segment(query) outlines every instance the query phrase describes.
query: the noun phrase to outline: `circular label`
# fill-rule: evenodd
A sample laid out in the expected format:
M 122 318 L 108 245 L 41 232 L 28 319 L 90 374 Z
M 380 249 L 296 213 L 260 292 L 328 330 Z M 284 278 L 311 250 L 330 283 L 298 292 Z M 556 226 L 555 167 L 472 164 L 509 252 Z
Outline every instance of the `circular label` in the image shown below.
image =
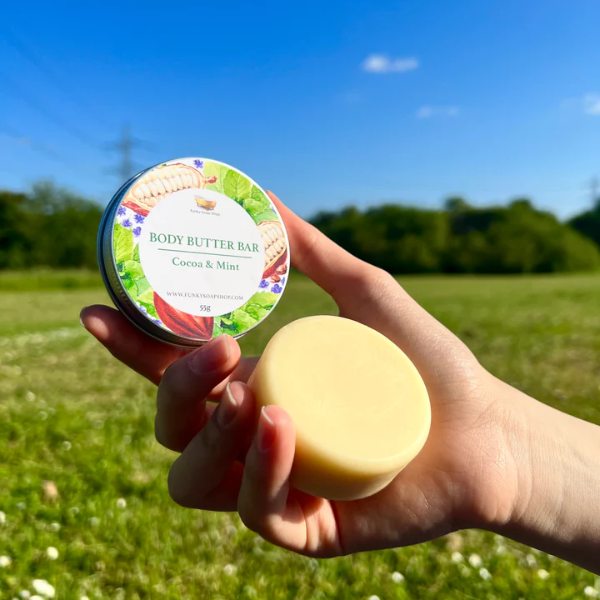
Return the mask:
M 246 211 L 235 201 L 218 192 L 192 189 L 175 192 L 159 203 L 149 214 L 139 240 L 141 266 L 153 290 L 172 306 L 192 315 L 213 317 L 231 312 L 251 298 L 262 278 L 265 261 L 265 251 L 258 227 Z
M 225 333 L 237 338 L 263 321 L 278 302 L 286 283 L 289 261 L 287 234 L 276 208 L 258 185 L 239 171 L 222 163 L 201 158 L 185 158 L 163 163 L 145 171 L 120 193 L 112 231 L 113 263 L 123 288 L 136 307 L 149 321 L 180 337 L 195 341 L 206 341 Z

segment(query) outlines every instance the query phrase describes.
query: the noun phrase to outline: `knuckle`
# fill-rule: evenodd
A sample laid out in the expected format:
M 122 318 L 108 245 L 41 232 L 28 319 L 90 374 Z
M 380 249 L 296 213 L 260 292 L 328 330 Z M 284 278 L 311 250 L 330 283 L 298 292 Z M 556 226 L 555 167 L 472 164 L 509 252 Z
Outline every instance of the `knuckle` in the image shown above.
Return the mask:
M 263 528 L 263 520 L 260 515 L 258 507 L 253 502 L 249 502 L 246 495 L 241 495 L 238 501 L 238 512 L 241 520 L 248 529 L 260 534 Z
M 169 435 L 167 429 L 161 419 L 157 416 L 155 420 L 155 438 L 160 445 L 169 450 L 177 452 L 183 452 L 187 446 L 189 439 L 179 438 L 180 437 L 175 438 Z
M 188 487 L 185 483 L 185 481 L 180 475 L 178 467 L 178 461 L 175 461 L 170 470 L 167 479 L 169 495 L 175 503 L 185 508 L 192 508 L 191 497 Z

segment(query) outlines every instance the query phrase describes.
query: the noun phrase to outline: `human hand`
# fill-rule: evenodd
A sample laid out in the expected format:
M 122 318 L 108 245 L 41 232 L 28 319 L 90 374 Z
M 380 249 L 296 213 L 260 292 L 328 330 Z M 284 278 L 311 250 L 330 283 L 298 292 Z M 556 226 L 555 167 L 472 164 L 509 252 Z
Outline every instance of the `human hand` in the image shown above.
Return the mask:
M 254 396 L 246 383 L 258 359 L 242 359 L 238 343 L 225 335 L 192 352 L 171 347 L 144 336 L 119 313 L 106 307 L 91 307 L 82 311 L 82 323 L 120 360 L 158 385 L 156 436 L 163 445 L 181 453 L 169 475 L 169 492 L 183 506 L 207 510 L 238 511 L 246 525 L 273 543 L 306 555 L 326 557 L 373 549 L 402 546 L 426 541 L 460 528 L 487 527 L 508 521 L 514 509 L 519 485 L 518 464 L 506 435 L 515 425 L 510 404 L 500 401 L 497 381 L 485 371 L 462 342 L 424 310 L 388 274 L 353 257 L 294 214 L 273 196 L 287 227 L 295 267 L 307 275 L 334 298 L 342 316 L 353 319 L 381 332 L 405 352 L 423 376 L 432 403 L 432 424 L 428 441 L 419 455 L 388 487 L 372 497 L 352 502 L 331 502 L 304 494 L 288 485 L 294 454 L 294 426 L 288 415 L 276 406 L 266 407 L 256 425 Z M 206 399 L 219 402 L 216 410 Z

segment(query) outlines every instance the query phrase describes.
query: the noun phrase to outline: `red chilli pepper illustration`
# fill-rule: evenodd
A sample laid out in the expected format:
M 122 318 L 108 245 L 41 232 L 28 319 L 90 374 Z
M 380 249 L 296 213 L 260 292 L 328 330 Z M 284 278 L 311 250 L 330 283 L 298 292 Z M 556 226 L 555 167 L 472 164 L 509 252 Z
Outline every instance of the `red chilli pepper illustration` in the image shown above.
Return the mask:
M 192 315 L 176 309 L 167 303 L 154 291 L 154 302 L 157 313 L 162 323 L 174 333 L 183 337 L 193 338 L 204 341 L 208 341 L 212 338 L 214 326 L 214 321 L 213 317 L 204 317 Z

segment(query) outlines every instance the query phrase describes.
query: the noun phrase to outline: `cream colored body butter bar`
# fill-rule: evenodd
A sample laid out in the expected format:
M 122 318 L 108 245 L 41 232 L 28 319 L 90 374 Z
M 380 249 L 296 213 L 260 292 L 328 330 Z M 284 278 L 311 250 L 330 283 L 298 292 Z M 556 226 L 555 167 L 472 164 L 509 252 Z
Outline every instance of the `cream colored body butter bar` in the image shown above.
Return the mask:
M 382 334 L 351 320 L 330 316 L 317 316 L 298 320 L 281 329 L 269 342 L 249 382 L 260 406 L 273 404 L 284 408 L 293 420 L 297 434 L 295 459 L 292 474 L 292 484 L 304 492 L 332 500 L 351 500 L 369 496 L 383 489 L 421 451 L 429 433 L 431 418 L 430 403 L 425 385 L 416 368 L 404 353 Z

